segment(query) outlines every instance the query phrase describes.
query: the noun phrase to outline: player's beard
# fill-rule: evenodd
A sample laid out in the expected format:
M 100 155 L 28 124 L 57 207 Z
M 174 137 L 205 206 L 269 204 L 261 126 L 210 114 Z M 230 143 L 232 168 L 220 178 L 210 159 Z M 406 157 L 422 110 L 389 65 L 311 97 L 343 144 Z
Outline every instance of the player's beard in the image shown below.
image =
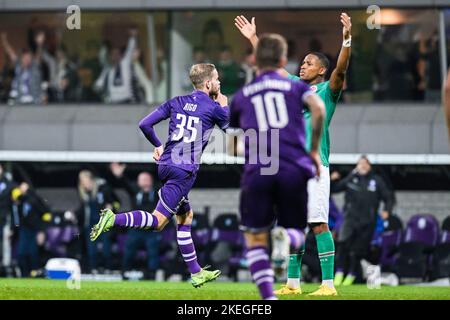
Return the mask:
M 218 95 L 220 91 L 220 87 L 215 87 L 213 88 L 212 88 L 209 94 L 210 98 L 214 100 L 216 100 Z

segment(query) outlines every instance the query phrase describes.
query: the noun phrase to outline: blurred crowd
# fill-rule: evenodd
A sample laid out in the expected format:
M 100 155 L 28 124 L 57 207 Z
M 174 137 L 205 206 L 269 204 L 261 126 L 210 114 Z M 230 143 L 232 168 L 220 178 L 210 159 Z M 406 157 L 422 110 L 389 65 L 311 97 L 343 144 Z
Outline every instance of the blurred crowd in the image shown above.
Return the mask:
M 166 54 L 162 48 L 157 47 L 156 68 L 152 68 L 152 77 L 146 66 L 142 50 L 139 46 L 137 29 L 128 29 L 128 42 L 119 47 L 106 40 L 102 43 L 90 40 L 76 52 L 68 52 L 63 42 L 61 33 L 43 27 L 33 26 L 28 28 L 26 48 L 15 48 L 10 43 L 11 34 L 0 33 L 0 44 L 5 53 L 5 61 L 0 74 L 0 103 L 17 104 L 29 104 L 97 102 L 112 103 L 154 103 L 164 100 L 168 95 L 167 80 L 168 67 Z M 397 28 L 385 25 L 378 33 L 370 34 L 373 38 L 356 34 L 342 102 L 400 101 L 423 101 L 437 104 L 441 98 L 440 89 L 441 85 L 439 39 L 437 31 L 428 34 L 418 31 L 412 36 L 409 24 Z M 219 72 L 222 92 L 230 98 L 241 86 L 251 82 L 256 73 L 255 58 L 251 48 L 243 49 L 227 43 L 223 27 L 216 18 L 206 21 L 197 41 L 192 44 L 191 61 L 185 68 L 181 84 L 182 90 L 187 93 L 193 90 L 187 75 L 191 64 L 210 62 L 215 64 Z M 338 52 L 327 52 L 319 39 L 313 36 L 299 49 L 297 38 L 288 40 L 289 49 L 287 71 L 298 75 L 301 60 L 307 52 L 323 52 L 330 61 L 330 74 L 335 65 Z
M 3 275 L 18 275 L 13 271 L 15 266 L 19 267 L 21 277 L 35 277 L 44 275 L 42 269 L 46 261 L 52 257 L 67 257 L 76 259 L 81 262 L 82 272 L 89 273 L 108 272 L 119 267 L 123 273 L 139 268 L 141 263 L 146 278 L 153 279 L 159 266 L 159 250 L 160 234 L 141 230 L 105 233 L 95 242 L 90 242 L 89 236 L 92 226 L 98 222 L 100 210 L 106 208 L 120 210 L 122 205 L 113 185 L 126 190 L 133 208 L 152 212 L 156 206 L 158 199 L 152 176 L 149 172 L 140 172 L 135 182 L 124 174 L 125 166 L 114 162 L 110 167 L 110 175 L 106 178 L 97 177 L 89 170 L 79 171 L 77 190 L 79 199 L 78 204 L 72 204 L 77 210 L 61 212 L 53 212 L 50 204 L 26 182 L 18 182 L 13 180 L 11 175 L 0 164 L 0 237 L 2 245 L 2 260 L 0 264 Z M 145 250 L 145 261 L 135 262 L 139 250 Z
M 157 83 L 152 83 L 144 66 L 142 52 L 137 43 L 137 29 L 130 29 L 128 42 L 124 48 L 115 47 L 106 41 L 100 46 L 92 41 L 87 43 L 85 59 L 80 60 L 80 52 L 69 53 L 57 35 L 55 43 L 50 44 L 47 35 L 49 31 L 42 28 L 31 28 L 28 32 L 28 44 L 26 48 L 14 48 L 10 43 L 9 39 L 12 35 L 2 32 L 0 36 L 1 46 L 5 53 L 6 60 L 0 73 L 0 102 L 7 103 L 12 105 L 23 104 L 70 103 L 79 102 L 132 103 L 151 103 L 155 101 L 155 95 L 163 78 Z M 162 65 L 163 54 L 158 52 L 158 65 Z

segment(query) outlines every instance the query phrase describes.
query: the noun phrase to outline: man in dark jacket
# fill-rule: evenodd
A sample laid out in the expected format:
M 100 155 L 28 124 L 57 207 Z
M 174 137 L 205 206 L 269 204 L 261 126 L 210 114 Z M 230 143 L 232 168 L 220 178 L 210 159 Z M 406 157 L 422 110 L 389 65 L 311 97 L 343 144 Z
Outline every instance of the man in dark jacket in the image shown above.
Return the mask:
M 366 156 L 362 156 L 359 160 L 356 167 L 348 176 L 341 180 L 336 182 L 339 178 L 339 174 L 335 171 L 331 176 L 331 192 L 333 193 L 345 191 L 344 220 L 340 229 L 338 237 L 339 248 L 336 259 L 336 266 L 335 285 L 350 285 L 354 282 L 360 261 L 368 255 L 370 245 L 375 229 L 381 201 L 385 204 L 380 215 L 383 220 L 389 219 L 388 218 L 393 206 L 393 197 L 382 178 L 373 172 L 370 162 Z M 347 261 L 349 265 L 347 275 L 344 280 L 344 271 Z
M 34 276 L 38 274 L 39 264 L 39 251 L 38 246 L 44 244 L 45 239 L 45 235 L 44 231 L 47 223 L 51 220 L 51 214 L 48 206 L 43 200 L 35 191 L 31 189 L 27 183 L 21 183 L 19 187 L 13 189 L 12 194 L 13 201 L 19 215 L 20 223 L 19 221 L 18 232 L 19 236 L 17 245 L 18 263 L 21 270 L 22 277 Z
M 126 167 L 125 164 L 111 163 L 111 171 L 118 181 L 121 186 L 125 188 L 131 199 L 132 207 L 138 210 L 142 210 L 148 212 L 153 212 L 158 201 L 158 196 L 153 184 L 153 178 L 148 172 L 141 172 L 138 176 L 136 183 L 132 182 L 123 174 Z M 145 245 L 147 253 L 147 270 L 145 277 L 149 279 L 153 279 L 158 268 L 159 264 L 159 246 L 160 234 L 138 229 L 132 229 L 127 232 L 127 239 L 125 245 L 125 252 L 123 258 L 123 271 L 132 269 L 133 260 L 139 247 Z

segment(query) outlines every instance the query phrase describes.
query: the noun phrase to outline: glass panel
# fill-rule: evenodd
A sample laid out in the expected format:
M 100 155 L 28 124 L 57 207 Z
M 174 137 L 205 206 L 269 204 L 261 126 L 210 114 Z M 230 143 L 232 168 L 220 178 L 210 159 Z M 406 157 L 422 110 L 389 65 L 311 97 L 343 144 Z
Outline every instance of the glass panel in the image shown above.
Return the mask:
M 72 103 L 76 102 L 149 103 L 166 98 L 167 67 L 163 67 L 166 54 L 166 37 L 167 13 L 121 12 L 81 12 L 81 30 L 70 30 L 66 28 L 67 15 L 60 13 L 0 13 L 1 31 L 5 33 L 7 42 L 2 44 L 9 46 L 11 50 L 0 50 L 0 63 L 2 70 L 0 97 L 1 101 L 13 104 L 30 103 Z M 151 56 L 147 23 L 147 14 L 151 14 L 153 18 L 156 44 L 155 52 L 157 65 L 152 73 Z M 40 52 L 36 43 L 36 37 L 41 31 L 46 35 Z M 136 45 L 129 41 L 131 28 L 137 30 Z M 13 63 L 14 54 L 19 58 Z M 30 67 L 26 67 L 28 58 Z
M 367 26 L 368 13 L 364 10 L 352 10 L 348 12 L 352 18 L 353 28 L 352 57 L 347 75 L 346 90 L 341 101 L 345 102 L 402 101 L 435 101 L 440 98 L 435 89 L 440 80 L 439 72 L 439 60 L 436 60 L 436 33 L 438 29 L 438 12 L 434 10 L 408 10 L 386 9 L 381 11 L 381 25 L 379 29 L 370 30 Z M 191 64 L 201 61 L 209 61 L 215 63 L 220 71 L 223 91 L 231 96 L 249 78 L 248 64 L 255 61 L 248 53 L 250 45 L 234 26 L 234 17 L 242 12 L 236 11 L 199 11 L 178 11 L 173 14 L 173 38 L 178 40 L 172 42 L 174 52 L 178 54 L 172 64 L 178 63 L 179 68 L 172 68 L 172 95 L 182 94 L 190 91 L 191 87 L 188 77 L 188 71 Z M 341 11 L 329 10 L 280 11 L 244 11 L 247 18 L 256 17 L 258 34 L 273 32 L 284 35 L 290 46 L 287 70 L 292 73 L 298 73 L 300 62 L 307 53 L 313 51 L 323 51 L 331 62 L 331 71 L 335 66 L 342 41 L 342 31 L 339 16 Z

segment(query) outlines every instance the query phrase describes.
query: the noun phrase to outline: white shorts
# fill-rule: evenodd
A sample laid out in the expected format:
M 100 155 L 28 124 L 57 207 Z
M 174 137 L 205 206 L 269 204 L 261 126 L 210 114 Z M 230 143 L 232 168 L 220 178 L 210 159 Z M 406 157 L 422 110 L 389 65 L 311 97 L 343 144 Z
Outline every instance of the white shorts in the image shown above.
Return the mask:
M 308 212 L 307 223 L 328 223 L 329 213 L 330 184 L 330 176 L 329 167 L 321 166 L 320 178 L 315 177 L 310 179 L 308 182 Z

